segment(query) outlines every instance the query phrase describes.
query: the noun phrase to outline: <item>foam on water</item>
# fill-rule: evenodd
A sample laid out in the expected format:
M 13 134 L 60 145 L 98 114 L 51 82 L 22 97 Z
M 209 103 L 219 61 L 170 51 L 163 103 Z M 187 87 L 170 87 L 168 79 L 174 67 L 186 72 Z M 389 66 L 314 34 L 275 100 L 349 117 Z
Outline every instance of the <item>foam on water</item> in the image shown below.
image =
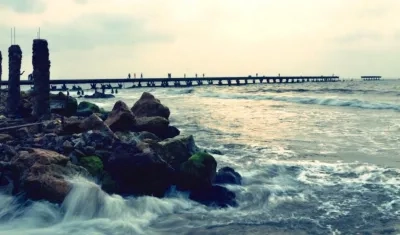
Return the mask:
M 367 109 L 374 109 L 378 110 L 385 109 L 389 110 L 400 111 L 400 105 L 388 103 L 373 103 L 356 99 L 347 100 L 343 99 L 333 98 L 327 98 L 305 97 L 282 96 L 270 95 L 260 95 L 238 94 L 225 94 L 210 93 L 200 95 L 206 97 L 211 97 L 223 99 L 242 99 L 265 100 L 269 100 L 287 102 L 303 104 L 310 104 L 330 106 L 334 106 L 349 107 Z
M 125 198 L 104 193 L 93 181 L 80 178 L 72 178 L 73 189 L 61 206 L 45 202 L 26 202 L 0 192 L 0 234 L 188 234 L 353 234 L 357 233 L 396 234 L 395 227 L 400 221 L 400 170 L 394 168 L 398 157 L 399 123 L 397 96 L 393 97 L 398 85 L 389 83 L 336 83 L 330 85 L 337 89 L 334 93 L 344 93 L 338 98 L 318 95 L 326 88 L 327 84 L 314 84 L 310 87 L 300 88 L 298 83 L 275 89 L 293 89 L 282 96 L 272 91 L 263 91 L 255 86 L 241 87 L 158 89 L 149 88 L 121 90 L 115 99 L 105 100 L 90 100 L 107 109 L 111 109 L 116 100 L 123 100 L 130 106 L 138 99 L 143 91 L 150 91 L 171 109 L 171 123 L 179 127 L 184 134 L 193 134 L 198 145 L 203 148 L 222 152 L 214 155 L 218 162 L 218 167 L 232 166 L 243 175 L 243 186 L 226 186 L 236 193 L 239 207 L 226 209 L 209 208 L 189 200 L 186 194 L 171 189 L 166 198 L 140 197 Z M 359 95 L 365 91 L 373 96 L 371 90 L 387 92 L 384 98 L 380 96 L 366 98 Z M 364 162 L 376 162 L 381 165 L 368 164 Z M 350 108 L 337 109 L 341 106 Z
M 241 171 L 243 178 L 243 186 L 227 186 L 236 193 L 239 204 L 238 208 L 217 209 L 205 207 L 187 199 L 187 195 L 171 191 L 165 199 L 150 197 L 135 197 L 125 198 L 115 195 L 109 195 L 103 192 L 98 185 L 88 180 L 80 178 L 72 179 L 73 188 L 64 202 L 59 206 L 45 202 L 23 203 L 16 198 L 0 193 L 0 234 L 156 234 L 189 232 L 196 229 L 209 227 L 230 226 L 241 224 L 252 225 L 265 225 L 276 228 L 283 228 L 294 231 L 298 229 L 314 234 L 328 234 L 333 229 L 344 234 L 356 231 L 367 231 L 378 228 L 384 223 L 395 221 L 399 217 L 400 201 L 400 171 L 396 169 L 384 168 L 368 164 L 354 163 L 324 163 L 316 161 L 287 161 L 269 160 Z

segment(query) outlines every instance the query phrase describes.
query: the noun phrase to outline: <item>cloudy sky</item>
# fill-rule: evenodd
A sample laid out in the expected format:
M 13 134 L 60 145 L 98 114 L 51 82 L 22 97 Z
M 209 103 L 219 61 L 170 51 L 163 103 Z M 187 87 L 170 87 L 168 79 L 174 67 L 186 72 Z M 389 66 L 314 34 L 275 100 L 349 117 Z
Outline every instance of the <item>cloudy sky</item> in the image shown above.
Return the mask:
M 16 26 L 16 42 L 23 48 L 23 70 L 32 71 L 32 41 L 36 36 L 37 29 L 41 27 L 41 37 L 49 41 L 52 79 L 63 78 L 71 78 L 126 77 L 128 73 L 143 73 L 145 77 L 154 77 L 165 76 L 169 72 L 176 76 L 186 74 L 204 73 L 211 76 L 260 74 L 271 75 L 329 75 L 334 73 L 343 77 L 356 77 L 367 74 L 376 74 L 388 77 L 400 77 L 400 0 L 214 0 L 0 0 L 0 49 L 3 55 L 3 80 L 8 78 L 8 48 L 10 44 L 10 28 Z

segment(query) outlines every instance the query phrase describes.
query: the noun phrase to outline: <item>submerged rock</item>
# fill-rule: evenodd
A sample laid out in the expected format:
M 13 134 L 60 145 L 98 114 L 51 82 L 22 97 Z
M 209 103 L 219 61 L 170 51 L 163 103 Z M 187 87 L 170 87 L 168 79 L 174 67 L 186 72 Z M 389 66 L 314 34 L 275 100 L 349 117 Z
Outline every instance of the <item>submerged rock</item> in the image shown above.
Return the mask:
M 121 101 L 117 101 L 119 102 L 116 102 L 111 112 L 105 122 L 105 124 L 109 126 L 111 130 L 115 132 L 118 131 L 129 131 L 134 129 L 135 127 L 136 122 L 135 118 L 133 114 L 125 103 Z
M 162 117 L 168 119 L 170 115 L 170 111 L 169 108 L 161 104 L 160 100 L 156 99 L 153 95 L 147 92 L 144 92 L 140 98 L 134 105 L 131 109 L 131 110 L 136 117 L 157 117 L 155 116 Z
M 198 202 L 208 206 L 222 207 L 226 207 L 230 206 L 234 207 L 237 206 L 236 197 L 235 193 L 222 186 L 215 185 L 208 188 L 199 190 L 195 190 L 191 192 L 189 197 L 190 199 Z
M 224 167 L 220 169 L 219 169 L 215 178 L 215 179 L 214 183 L 219 184 L 234 184 L 241 185 L 242 178 L 241 175 L 232 168 L 230 167 Z
M 115 98 L 115 96 L 111 94 L 106 94 L 98 92 L 93 93 L 95 94 L 89 95 L 85 95 L 84 98 Z

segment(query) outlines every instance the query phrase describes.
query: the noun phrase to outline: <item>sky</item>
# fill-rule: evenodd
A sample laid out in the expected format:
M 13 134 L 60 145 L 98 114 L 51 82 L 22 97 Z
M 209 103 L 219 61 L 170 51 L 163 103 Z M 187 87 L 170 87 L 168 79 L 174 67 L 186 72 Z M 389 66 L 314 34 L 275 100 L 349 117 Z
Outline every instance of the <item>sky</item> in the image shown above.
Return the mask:
M 32 70 L 32 41 L 36 38 L 39 26 L 41 31 L 40 37 L 47 40 L 49 44 L 51 65 L 51 78 L 126 78 L 128 73 L 135 74 L 143 73 L 144 77 L 166 77 L 169 72 L 173 77 L 192 76 L 196 73 L 208 76 L 217 76 L 278 75 L 338 75 L 345 78 L 366 75 L 381 75 L 385 77 L 400 77 L 400 0 L 394 0 L 198 0 L 18 0 L 0 0 L 0 50 L 3 55 L 3 81 L 8 79 L 8 48 L 11 44 L 10 31 L 11 27 L 16 27 L 16 43 L 21 46 L 23 53 L 22 70 L 26 70 L 26 77 Z

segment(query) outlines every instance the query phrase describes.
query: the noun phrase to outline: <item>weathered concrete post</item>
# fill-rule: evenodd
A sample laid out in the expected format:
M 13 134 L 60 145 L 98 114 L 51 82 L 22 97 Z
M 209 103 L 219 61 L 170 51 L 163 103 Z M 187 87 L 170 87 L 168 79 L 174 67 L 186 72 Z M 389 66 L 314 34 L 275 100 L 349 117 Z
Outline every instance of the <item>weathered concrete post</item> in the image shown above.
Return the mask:
M 2 75 L 2 54 L 0 50 L 0 89 L 1 91 L 1 87 Z
M 33 53 L 32 60 L 33 68 L 34 92 L 33 111 L 33 115 L 38 118 L 42 117 L 44 118 L 48 118 L 50 113 L 50 89 L 49 85 L 50 75 L 50 65 L 48 45 L 47 41 L 42 39 L 34 39 L 33 42 Z
M 6 112 L 8 116 L 13 117 L 17 115 L 20 98 L 20 74 L 22 57 L 22 53 L 21 49 L 19 45 L 11 45 L 8 50 L 9 56 L 9 67 L 8 90 Z

